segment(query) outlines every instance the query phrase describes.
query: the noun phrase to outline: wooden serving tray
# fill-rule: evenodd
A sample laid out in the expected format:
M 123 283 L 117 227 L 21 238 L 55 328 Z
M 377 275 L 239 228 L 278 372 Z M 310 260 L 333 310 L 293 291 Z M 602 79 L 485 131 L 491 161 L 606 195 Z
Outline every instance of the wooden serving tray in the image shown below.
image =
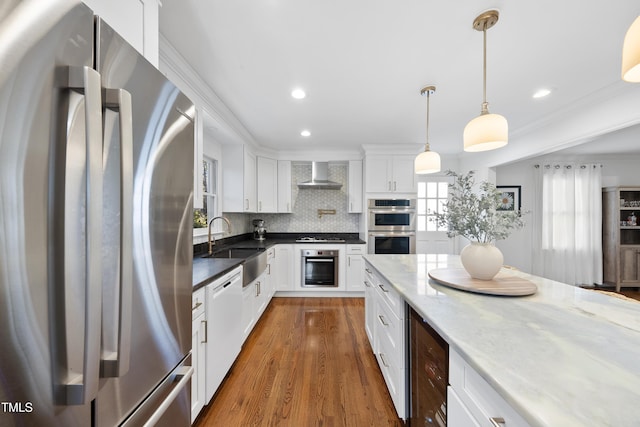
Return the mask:
M 464 268 L 443 268 L 430 270 L 428 274 L 430 278 L 443 285 L 457 289 L 470 292 L 484 294 L 506 296 L 523 296 L 535 294 L 538 288 L 534 283 L 526 279 L 512 275 L 502 269 L 492 280 L 481 280 L 471 278 Z

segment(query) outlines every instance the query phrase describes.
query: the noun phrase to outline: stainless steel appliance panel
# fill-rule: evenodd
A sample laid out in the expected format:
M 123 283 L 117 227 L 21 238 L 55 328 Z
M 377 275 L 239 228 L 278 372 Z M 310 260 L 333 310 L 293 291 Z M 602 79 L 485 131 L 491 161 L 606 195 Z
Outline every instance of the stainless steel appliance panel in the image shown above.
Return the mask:
M 369 231 L 415 231 L 416 227 L 416 203 L 415 199 L 368 199 L 368 227 Z
M 179 365 L 191 349 L 192 237 L 193 157 L 194 106 L 177 88 L 102 21 L 96 20 L 97 51 L 96 66 L 102 77 L 102 86 L 107 89 L 118 88 L 131 94 L 133 190 L 131 248 L 133 259 L 131 291 L 130 353 L 128 370 L 121 377 L 102 379 L 96 405 L 96 426 L 101 427 L 118 425 L 132 412 L 163 379 Z M 121 122 L 116 115 L 122 111 L 105 111 L 105 146 L 110 145 L 112 139 L 119 139 Z M 121 224 L 105 222 L 105 235 L 118 235 Z M 116 280 L 105 284 L 105 295 L 118 295 Z M 190 409 L 188 404 L 184 409 L 183 425 L 189 425 Z M 118 270 L 118 257 L 112 257 L 113 265 L 106 265 L 105 270 Z M 110 322 L 106 320 L 105 325 L 107 334 Z M 112 251 L 118 250 L 114 241 Z M 105 252 L 110 253 L 108 245 Z
M 301 262 L 302 280 L 301 278 L 302 287 L 339 287 L 339 282 L 338 268 L 339 264 L 339 250 L 301 250 Z
M 412 254 L 416 253 L 416 232 L 368 232 L 368 253 L 375 254 Z
M 90 421 L 90 401 L 97 390 L 99 359 L 86 360 L 99 353 L 99 324 L 92 320 L 99 308 L 100 250 L 99 221 L 100 195 L 99 158 L 96 166 L 96 155 L 101 151 L 100 95 L 99 80 L 92 70 L 93 13 L 85 6 L 68 2 L 15 2 L 11 5 L 4 3 L 0 15 L 0 230 L 0 392 L 0 401 L 11 403 L 0 412 L 0 426 L 86 426 Z

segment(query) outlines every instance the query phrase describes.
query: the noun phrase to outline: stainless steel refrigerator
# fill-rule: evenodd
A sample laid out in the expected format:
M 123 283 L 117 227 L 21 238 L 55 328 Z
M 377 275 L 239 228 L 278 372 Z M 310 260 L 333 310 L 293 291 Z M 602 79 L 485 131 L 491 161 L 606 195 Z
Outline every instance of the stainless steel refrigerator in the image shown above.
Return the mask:
M 90 10 L 77 0 L 3 0 L 0 4 L 0 426 L 79 426 L 150 425 L 185 426 L 190 425 L 192 227 L 194 108 L 189 99 Z

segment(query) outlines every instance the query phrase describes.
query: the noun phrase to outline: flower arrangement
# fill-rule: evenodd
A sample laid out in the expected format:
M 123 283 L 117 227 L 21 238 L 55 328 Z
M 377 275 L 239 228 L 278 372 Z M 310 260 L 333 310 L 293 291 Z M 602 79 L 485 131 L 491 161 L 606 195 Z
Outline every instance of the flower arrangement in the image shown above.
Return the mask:
M 472 241 L 483 243 L 488 243 L 507 238 L 513 230 L 521 228 L 525 225 L 520 211 L 506 211 L 498 209 L 504 204 L 502 192 L 490 183 L 484 180 L 479 187 L 479 192 L 474 191 L 475 181 L 474 177 L 475 171 L 471 171 L 466 174 L 461 175 L 449 170 L 446 174 L 454 177 L 454 183 L 449 185 L 450 198 L 444 205 L 443 213 L 436 213 L 434 220 L 438 226 L 447 228 L 448 237 L 462 236 Z

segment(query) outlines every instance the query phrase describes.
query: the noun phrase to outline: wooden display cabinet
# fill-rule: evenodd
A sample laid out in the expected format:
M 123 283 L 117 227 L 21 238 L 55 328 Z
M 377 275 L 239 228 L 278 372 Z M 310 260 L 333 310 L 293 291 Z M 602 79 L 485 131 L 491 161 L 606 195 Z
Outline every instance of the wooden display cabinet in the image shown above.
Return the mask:
M 605 284 L 614 285 L 617 292 L 623 287 L 640 287 L 640 187 L 608 187 L 603 189 L 603 268 Z

